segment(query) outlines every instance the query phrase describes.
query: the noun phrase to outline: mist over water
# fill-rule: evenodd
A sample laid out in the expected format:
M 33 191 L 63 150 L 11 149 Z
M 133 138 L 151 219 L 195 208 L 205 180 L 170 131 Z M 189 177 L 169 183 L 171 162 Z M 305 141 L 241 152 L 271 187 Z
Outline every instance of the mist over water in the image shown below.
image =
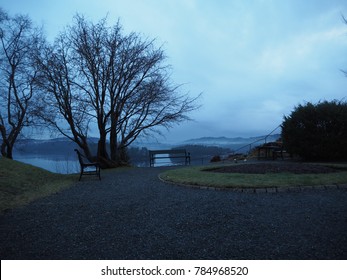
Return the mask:
M 139 141 L 134 146 L 137 150 L 137 154 L 129 154 L 130 158 L 130 165 L 140 167 L 149 167 L 149 156 L 148 151 L 153 150 L 168 150 L 177 148 L 181 149 L 185 149 L 191 154 L 191 165 L 203 165 L 209 162 L 212 157 L 217 155 L 224 156 L 234 151 L 241 153 L 247 153 L 252 148 L 263 143 L 266 139 L 269 142 L 277 140 L 280 136 L 278 133 L 273 135 L 252 137 L 248 138 L 237 137 L 233 138 L 221 137 L 206 137 L 187 140 L 181 143 L 173 144 L 154 142 Z M 39 167 L 55 173 L 65 174 L 80 173 L 80 167 L 76 153 L 74 152 L 75 144 L 64 139 L 52 139 L 48 140 L 29 140 L 19 144 L 17 148 L 14 152 L 14 159 L 19 161 Z M 167 154 L 162 154 L 160 159 L 156 159 L 154 166 L 168 166 L 184 164 L 184 160 L 164 158 L 170 156 Z
M 80 172 L 80 166 L 77 157 L 62 157 L 56 156 L 56 157 L 40 155 L 41 154 L 33 155 L 19 154 L 15 154 L 14 159 L 21 162 L 42 168 L 54 173 L 65 174 L 72 174 Z M 154 167 L 163 166 L 168 166 L 173 164 L 169 158 L 167 159 L 156 159 Z M 144 161 L 140 162 L 133 162 L 132 165 L 140 167 L 149 167 L 149 161 Z M 168 156 L 167 154 L 163 156 Z

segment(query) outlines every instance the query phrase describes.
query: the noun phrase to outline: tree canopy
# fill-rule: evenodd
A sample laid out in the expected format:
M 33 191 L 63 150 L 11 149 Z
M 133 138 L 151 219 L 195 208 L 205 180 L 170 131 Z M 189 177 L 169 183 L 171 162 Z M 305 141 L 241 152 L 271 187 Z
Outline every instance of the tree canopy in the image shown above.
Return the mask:
M 1 152 L 2 156 L 12 159 L 13 146 L 25 126 L 32 125 L 34 115 L 32 111 L 33 108 L 32 103 L 35 96 L 39 91 L 36 85 L 36 81 L 39 71 L 33 59 L 40 50 L 43 43 L 42 31 L 34 27 L 31 21 L 27 16 L 17 15 L 12 17 L 0 8 L 0 134 L 2 139 Z
M 347 103 L 343 101 L 326 101 L 315 104 L 309 103 L 295 107 L 292 113 L 284 118 L 282 125 L 282 133 L 283 143 L 288 152 L 298 155 L 307 160 L 338 160 L 347 159 Z
M 197 108 L 196 99 L 180 92 L 180 86 L 172 84 L 170 77 L 170 66 L 164 63 L 166 58 L 163 49 L 155 46 L 155 40 L 144 39 L 137 33 L 124 34 L 119 21 L 113 26 L 108 26 L 105 18 L 96 23 L 88 21 L 82 16 L 76 15 L 72 25 L 59 35 L 53 44 L 48 44 L 37 60 L 41 70 L 39 84 L 40 88 L 45 92 L 37 114 L 43 121 L 77 143 L 87 156 L 91 157 L 87 139 L 92 126 L 98 130 L 99 138 L 97 157 L 105 167 L 114 166 L 127 162 L 126 148 L 141 134 L 147 134 L 155 131 L 160 127 L 168 128 L 176 123 L 189 119 L 188 113 Z

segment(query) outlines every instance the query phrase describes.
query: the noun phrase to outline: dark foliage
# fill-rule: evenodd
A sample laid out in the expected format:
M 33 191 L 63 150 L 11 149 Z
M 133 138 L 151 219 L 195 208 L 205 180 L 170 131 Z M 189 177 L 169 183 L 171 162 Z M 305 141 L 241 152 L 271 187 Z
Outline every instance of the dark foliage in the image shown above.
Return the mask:
M 220 162 L 221 161 L 221 157 L 218 155 L 214 156 L 213 156 L 210 161 L 211 162 Z
M 330 102 L 326 101 L 315 104 L 309 103 L 295 107 L 290 116 L 285 116 L 282 125 L 282 136 L 285 149 L 290 153 L 298 155 L 306 160 L 343 160 L 347 159 L 347 102 L 339 101 L 334 100 Z
M 127 153 L 129 157 L 129 163 L 135 165 L 142 165 L 146 166 L 146 165 L 148 162 L 148 149 L 145 147 L 130 147 L 127 149 Z

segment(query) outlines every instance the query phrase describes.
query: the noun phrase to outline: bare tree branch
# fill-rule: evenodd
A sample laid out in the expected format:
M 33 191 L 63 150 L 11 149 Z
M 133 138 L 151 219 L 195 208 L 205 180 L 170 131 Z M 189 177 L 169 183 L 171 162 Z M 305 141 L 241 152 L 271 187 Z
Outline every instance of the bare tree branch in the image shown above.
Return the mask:
M 31 124 L 33 120 L 31 101 L 33 97 L 38 91 L 35 85 L 35 80 L 37 79 L 38 71 L 33 61 L 34 54 L 38 52 L 43 41 L 42 31 L 33 27 L 33 25 L 28 17 L 19 15 L 12 17 L 8 16 L 3 10 L 0 10 L 0 106 L 0 131 L 2 140 L 1 149 L 2 156 L 12 158 L 13 147 L 23 128 Z
M 44 73 L 44 79 L 41 85 L 47 93 L 44 99 L 47 104 L 53 104 L 54 114 L 45 113 L 43 117 L 53 126 L 68 126 L 70 132 L 69 136 L 59 127 L 60 131 L 72 139 L 82 148 L 89 152 L 88 144 L 80 140 L 87 137 L 90 122 L 98 127 L 99 138 L 97 156 L 107 166 L 113 166 L 126 161 L 125 148 L 130 144 L 140 135 L 154 131 L 156 127 L 163 126 L 167 128 L 180 121 L 189 119 L 188 114 L 197 108 L 196 99 L 179 93 L 180 86 L 171 86 L 169 76 L 169 66 L 165 64 L 165 58 L 164 51 L 160 48 L 156 48 L 154 40 L 144 40 L 136 33 L 124 35 L 119 21 L 112 27 L 108 27 L 106 17 L 95 24 L 86 20 L 83 16 L 76 15 L 74 23 L 56 41 L 54 45 L 48 47 L 46 55 L 39 60 Z

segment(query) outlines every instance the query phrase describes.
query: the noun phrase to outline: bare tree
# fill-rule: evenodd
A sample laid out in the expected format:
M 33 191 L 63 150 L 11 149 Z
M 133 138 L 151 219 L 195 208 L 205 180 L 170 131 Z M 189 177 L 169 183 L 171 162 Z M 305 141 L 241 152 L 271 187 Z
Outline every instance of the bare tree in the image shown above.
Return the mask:
M 88 157 L 92 156 L 87 142 L 89 126 L 92 117 L 89 111 L 89 105 L 84 92 L 73 80 L 78 78 L 74 68 L 71 64 L 72 59 L 70 55 L 68 42 L 65 41 L 63 35 L 55 41 L 53 46 L 46 45 L 38 56 L 36 62 L 41 71 L 39 77 L 36 81 L 38 86 L 43 90 L 40 96 L 40 100 L 35 107 L 35 115 L 42 121 L 41 123 L 56 131 L 78 144 Z
M 165 57 L 163 50 L 155 47 L 155 40 L 142 40 L 138 34 L 134 33 L 124 35 L 119 21 L 113 27 L 107 27 L 106 18 L 95 24 L 86 20 L 81 16 L 76 16 L 74 24 L 66 29 L 59 37 L 53 45 L 47 48 L 46 56 L 40 59 L 40 68 L 44 70 L 44 81 L 41 85 L 47 93 L 45 98 L 46 108 L 50 108 L 50 113 L 43 113 L 43 118 L 66 136 L 75 141 L 90 157 L 90 152 L 87 141 L 88 135 L 91 125 L 96 126 L 99 134 L 97 157 L 107 167 L 116 166 L 127 162 L 126 149 L 139 135 L 155 131 L 160 126 L 169 127 L 173 124 L 188 118 L 187 114 L 198 107 L 195 104 L 196 98 L 191 98 L 187 95 L 179 93 L 179 87 L 171 85 L 169 77 L 169 67 L 164 65 Z
M 16 141 L 25 126 L 29 125 L 32 120 L 31 107 L 31 101 L 36 90 L 34 82 L 38 72 L 32 59 L 37 51 L 39 50 L 39 46 L 42 42 L 42 31 L 34 28 L 30 19 L 26 16 L 19 15 L 11 17 L 0 8 L 0 105 L 0 131 L 2 140 L 1 149 L 1 154 L 5 157 L 13 159 L 13 148 Z

